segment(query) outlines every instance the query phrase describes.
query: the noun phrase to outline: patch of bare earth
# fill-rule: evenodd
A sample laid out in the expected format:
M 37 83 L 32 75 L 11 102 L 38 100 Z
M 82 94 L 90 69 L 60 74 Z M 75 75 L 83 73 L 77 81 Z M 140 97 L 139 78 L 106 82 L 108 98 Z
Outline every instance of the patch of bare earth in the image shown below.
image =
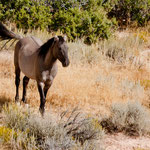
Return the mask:
M 106 136 L 103 141 L 104 145 L 106 149 L 107 150 L 150 150 L 150 137 L 143 137 L 145 136 L 137 137 L 130 137 L 123 134 L 121 133 L 117 133 L 119 134 L 107 135 Z

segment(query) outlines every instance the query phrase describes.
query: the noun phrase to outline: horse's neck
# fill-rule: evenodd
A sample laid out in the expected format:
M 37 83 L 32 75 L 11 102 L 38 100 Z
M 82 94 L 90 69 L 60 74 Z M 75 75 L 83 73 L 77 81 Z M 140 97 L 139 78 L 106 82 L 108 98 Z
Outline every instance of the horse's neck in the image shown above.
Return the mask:
M 53 57 L 51 49 L 50 51 L 49 49 L 45 57 L 44 61 L 45 65 L 49 68 L 51 68 L 51 67 L 55 62 L 56 60 L 57 59 Z

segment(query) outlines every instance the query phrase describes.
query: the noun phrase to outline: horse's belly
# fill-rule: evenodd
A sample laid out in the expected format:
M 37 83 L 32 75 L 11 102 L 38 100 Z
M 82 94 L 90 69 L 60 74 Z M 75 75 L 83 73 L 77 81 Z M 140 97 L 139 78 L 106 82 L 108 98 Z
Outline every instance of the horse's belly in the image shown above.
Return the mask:
M 35 79 L 35 70 L 34 66 L 36 66 L 34 64 L 35 60 L 34 62 L 35 58 L 34 60 L 33 56 L 28 56 L 20 55 L 19 60 L 19 66 L 21 70 L 25 75 L 26 76 L 29 78 Z
M 28 77 L 28 78 L 35 79 L 35 75 L 32 68 L 30 67 L 29 69 L 28 65 L 25 66 L 20 63 L 20 66 L 21 70 L 24 74 L 24 75 Z

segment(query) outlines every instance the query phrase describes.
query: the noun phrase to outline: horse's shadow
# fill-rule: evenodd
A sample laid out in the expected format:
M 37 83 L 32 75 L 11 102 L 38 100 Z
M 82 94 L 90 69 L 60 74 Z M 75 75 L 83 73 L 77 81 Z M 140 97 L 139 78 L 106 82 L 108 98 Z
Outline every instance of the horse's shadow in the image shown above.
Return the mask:
M 0 97 L 0 114 L 2 111 L 2 109 L 4 105 L 9 103 L 10 101 L 11 103 L 11 99 L 3 95 L 1 96 Z

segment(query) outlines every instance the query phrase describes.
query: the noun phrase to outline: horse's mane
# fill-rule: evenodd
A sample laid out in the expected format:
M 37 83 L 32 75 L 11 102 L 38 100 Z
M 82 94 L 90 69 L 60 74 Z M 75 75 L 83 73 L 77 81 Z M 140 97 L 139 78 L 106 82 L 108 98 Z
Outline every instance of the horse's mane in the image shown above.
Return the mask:
M 49 49 L 52 45 L 54 41 L 54 38 L 52 38 L 50 39 L 40 47 L 39 57 L 40 56 L 41 56 L 45 57 Z
M 40 56 L 45 57 L 48 51 L 51 47 L 52 46 L 54 41 L 54 37 L 50 39 L 40 47 L 39 57 Z M 63 37 L 62 36 L 58 36 L 59 40 L 59 42 L 63 43 L 65 41 Z

